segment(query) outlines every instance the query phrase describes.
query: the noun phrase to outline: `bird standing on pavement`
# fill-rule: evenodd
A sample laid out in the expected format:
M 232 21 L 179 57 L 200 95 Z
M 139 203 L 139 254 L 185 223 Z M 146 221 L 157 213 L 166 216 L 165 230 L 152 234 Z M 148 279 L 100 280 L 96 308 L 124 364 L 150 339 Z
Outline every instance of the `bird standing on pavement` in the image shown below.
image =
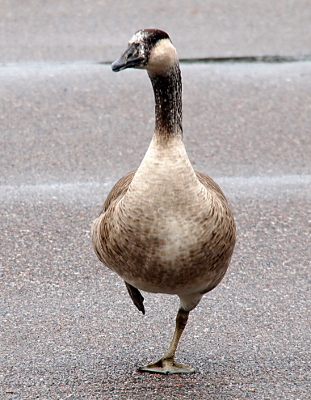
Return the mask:
M 122 278 L 136 307 L 144 313 L 143 297 L 139 290 L 155 293 L 176 294 L 180 299 L 180 306 L 177 314 L 175 331 L 170 346 L 162 358 L 155 362 L 140 368 L 140 371 L 163 373 L 185 373 L 194 372 L 193 368 L 175 362 L 175 354 L 179 340 L 186 325 L 189 313 L 197 306 L 203 295 L 217 286 L 226 273 L 235 246 L 235 223 L 226 199 L 220 188 L 209 176 L 194 170 L 187 155 L 183 141 L 182 116 L 182 91 L 181 74 L 176 50 L 166 32 L 155 29 L 142 29 L 135 33 L 123 55 L 112 64 L 112 70 L 116 72 L 127 68 L 146 69 L 152 84 L 155 98 L 155 130 L 149 147 L 138 169 L 128 173 L 116 183 L 104 203 L 101 214 L 94 222 L 92 228 L 92 239 L 95 251 L 100 261 Z

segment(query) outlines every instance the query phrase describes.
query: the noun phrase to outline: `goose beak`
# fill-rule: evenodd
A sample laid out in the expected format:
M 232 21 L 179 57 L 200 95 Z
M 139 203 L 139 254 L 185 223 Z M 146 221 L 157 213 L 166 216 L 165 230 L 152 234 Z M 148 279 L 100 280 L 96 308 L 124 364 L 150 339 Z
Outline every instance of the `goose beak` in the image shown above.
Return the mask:
M 138 47 L 133 44 L 129 44 L 127 50 L 122 54 L 120 58 L 113 62 L 111 67 L 114 72 L 118 72 L 125 69 L 130 68 L 138 68 L 142 66 L 144 59 L 143 57 L 139 55 L 139 51 Z

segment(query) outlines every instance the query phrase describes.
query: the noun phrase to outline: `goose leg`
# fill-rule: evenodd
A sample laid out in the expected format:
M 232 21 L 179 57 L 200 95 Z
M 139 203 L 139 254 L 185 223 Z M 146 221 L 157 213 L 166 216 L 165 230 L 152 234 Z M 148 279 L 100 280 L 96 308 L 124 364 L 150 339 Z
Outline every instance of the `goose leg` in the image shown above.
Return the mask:
M 124 281 L 129 294 L 134 304 L 140 312 L 141 311 L 144 315 L 145 313 L 145 311 L 143 303 L 144 299 L 139 290 L 125 281 Z
M 167 374 L 180 373 L 192 373 L 196 371 L 191 367 L 181 364 L 175 362 L 175 353 L 181 336 L 187 323 L 189 312 L 184 310 L 180 308 L 177 314 L 176 320 L 176 324 L 174 333 L 173 338 L 170 345 L 168 349 L 161 359 L 155 362 L 139 368 L 139 371 L 146 372 Z

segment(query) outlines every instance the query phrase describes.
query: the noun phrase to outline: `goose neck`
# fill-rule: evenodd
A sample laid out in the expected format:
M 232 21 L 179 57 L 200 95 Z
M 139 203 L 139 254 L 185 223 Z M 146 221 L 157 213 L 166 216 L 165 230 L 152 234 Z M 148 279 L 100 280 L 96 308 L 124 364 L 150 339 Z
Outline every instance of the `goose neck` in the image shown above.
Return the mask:
M 177 136 L 182 137 L 182 89 L 181 72 L 178 63 L 177 63 L 169 69 L 165 74 L 148 73 L 153 87 L 155 100 L 155 136 L 161 139 L 167 140 Z

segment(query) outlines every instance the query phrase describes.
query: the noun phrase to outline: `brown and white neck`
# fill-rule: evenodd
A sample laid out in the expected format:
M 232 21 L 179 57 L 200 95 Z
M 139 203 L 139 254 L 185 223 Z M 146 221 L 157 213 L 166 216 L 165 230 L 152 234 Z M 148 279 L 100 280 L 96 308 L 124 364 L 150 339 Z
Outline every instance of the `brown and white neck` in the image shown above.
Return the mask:
M 147 67 L 147 71 L 153 87 L 155 99 L 155 137 L 161 140 L 165 141 L 177 136 L 182 137 L 182 82 L 178 59 L 176 51 L 169 39 L 163 39 L 155 46 L 150 55 Z

